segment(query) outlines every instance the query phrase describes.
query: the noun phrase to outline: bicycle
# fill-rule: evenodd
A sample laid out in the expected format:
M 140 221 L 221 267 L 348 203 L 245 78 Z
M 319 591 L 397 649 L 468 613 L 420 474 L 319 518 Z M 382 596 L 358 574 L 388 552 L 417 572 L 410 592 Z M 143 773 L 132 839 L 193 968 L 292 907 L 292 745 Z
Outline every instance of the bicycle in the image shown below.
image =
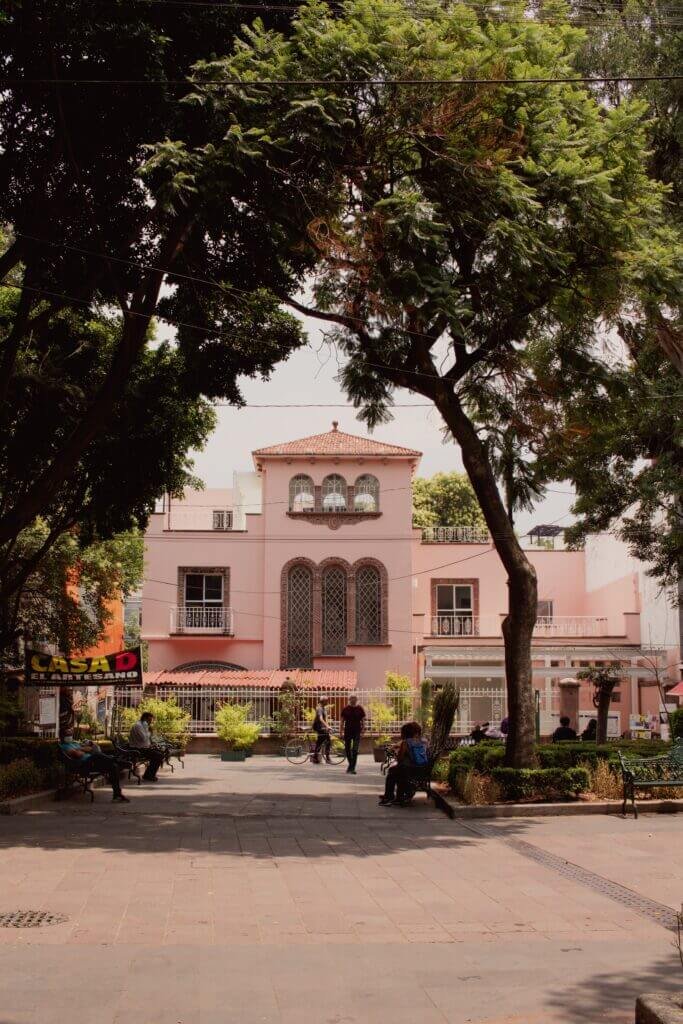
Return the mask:
M 303 764 L 309 761 L 315 762 L 315 753 L 316 739 L 309 736 L 302 736 L 290 740 L 285 747 L 285 755 L 288 761 L 293 764 Z M 332 738 L 329 757 L 330 763 L 338 765 L 346 761 L 346 755 L 341 741 Z

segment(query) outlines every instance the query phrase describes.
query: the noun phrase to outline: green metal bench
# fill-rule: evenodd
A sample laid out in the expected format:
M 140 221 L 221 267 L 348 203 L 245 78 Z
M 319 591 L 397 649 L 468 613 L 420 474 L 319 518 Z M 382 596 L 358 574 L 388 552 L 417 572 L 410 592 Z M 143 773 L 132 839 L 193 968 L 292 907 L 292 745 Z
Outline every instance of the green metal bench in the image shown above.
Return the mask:
M 667 754 L 647 758 L 635 757 L 626 757 L 619 751 L 619 756 L 622 774 L 624 793 L 622 813 L 626 814 L 627 800 L 631 800 L 635 818 L 639 817 L 635 799 L 635 791 L 639 789 L 683 787 L 683 741 L 678 740 Z

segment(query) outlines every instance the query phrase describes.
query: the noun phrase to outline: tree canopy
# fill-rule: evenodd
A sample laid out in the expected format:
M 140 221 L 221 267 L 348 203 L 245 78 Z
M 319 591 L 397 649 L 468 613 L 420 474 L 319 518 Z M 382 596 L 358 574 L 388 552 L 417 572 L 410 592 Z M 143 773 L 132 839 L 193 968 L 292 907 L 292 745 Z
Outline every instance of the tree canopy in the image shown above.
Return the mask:
M 413 483 L 413 525 L 419 527 L 442 526 L 466 526 L 485 527 L 485 521 L 470 482 L 465 474 L 454 471 L 437 473 L 430 478 L 416 478 Z
M 297 208 L 273 214 L 317 259 L 315 307 L 289 294 L 289 304 L 336 326 L 336 340 L 348 359 L 341 377 L 349 394 L 371 426 L 389 417 L 393 391 L 402 386 L 431 398 L 461 449 L 464 464 L 509 579 L 510 611 L 503 624 L 511 727 L 508 751 L 513 763 L 527 763 L 534 756 L 530 645 L 536 612 L 536 576 L 518 543 L 495 477 L 504 477 L 495 459 L 509 430 L 513 432 L 512 456 L 555 427 L 550 413 L 541 416 L 545 393 L 563 381 L 599 380 L 608 372 L 602 360 L 602 337 L 627 305 L 642 306 L 645 281 L 648 301 L 662 304 L 675 286 L 677 236 L 663 217 L 663 188 L 647 176 L 645 104 L 635 100 L 604 106 L 575 78 L 583 34 L 568 23 L 486 19 L 464 5 L 421 9 L 393 0 L 349 0 L 338 12 L 316 1 L 302 6 L 287 38 L 255 23 L 234 55 L 198 65 L 197 102 L 232 119 L 235 133 L 251 138 L 254 173 L 289 174 L 296 182 L 301 198 Z M 287 85 L 235 85 L 236 81 L 284 81 Z M 460 78 L 489 79 L 491 84 L 449 84 Z M 524 84 L 529 78 L 560 79 L 555 84 Z

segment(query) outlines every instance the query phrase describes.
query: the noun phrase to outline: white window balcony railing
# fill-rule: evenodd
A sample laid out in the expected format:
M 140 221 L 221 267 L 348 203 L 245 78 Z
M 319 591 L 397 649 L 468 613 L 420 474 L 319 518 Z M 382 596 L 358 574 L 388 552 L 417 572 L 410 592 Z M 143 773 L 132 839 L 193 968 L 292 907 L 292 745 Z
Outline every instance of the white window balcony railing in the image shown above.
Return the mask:
M 447 637 L 476 636 L 480 635 L 482 623 L 478 617 L 453 613 L 443 613 L 432 616 L 431 621 L 431 636 Z
M 185 633 L 200 634 L 233 634 L 233 616 L 232 609 L 221 606 L 201 605 L 174 606 L 170 610 L 170 633 L 175 634 Z
M 422 529 L 422 543 L 439 544 L 453 543 L 462 544 L 488 544 L 492 541 L 489 532 L 486 528 L 470 526 L 439 526 L 435 527 L 426 527 Z
M 588 616 L 554 617 L 539 617 L 536 622 L 534 636 L 559 637 L 580 637 L 603 636 L 608 635 L 608 621 L 607 617 Z

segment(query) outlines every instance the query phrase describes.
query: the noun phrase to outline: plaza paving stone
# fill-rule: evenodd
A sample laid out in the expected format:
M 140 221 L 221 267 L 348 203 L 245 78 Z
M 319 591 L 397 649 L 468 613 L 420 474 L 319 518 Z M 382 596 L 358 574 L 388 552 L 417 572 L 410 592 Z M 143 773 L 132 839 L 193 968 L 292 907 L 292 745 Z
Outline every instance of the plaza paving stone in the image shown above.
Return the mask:
M 639 992 L 683 988 L 671 932 L 602 894 L 520 854 L 506 840 L 522 839 L 676 910 L 683 900 L 683 817 L 643 814 L 639 820 L 606 817 L 490 820 L 484 837 L 464 821 L 450 821 L 419 796 L 408 810 L 379 808 L 380 772 L 370 758 L 361 758 L 358 776 L 348 776 L 341 767 L 293 766 L 282 760 L 256 757 L 240 765 L 196 754 L 172 775 L 165 770 L 156 786 L 128 787 L 130 805 L 111 804 L 106 790 L 97 791 L 94 806 L 80 798 L 0 820 L 0 910 L 29 909 L 65 913 L 66 923 L 37 929 L 0 928 L 0 1024 L 59 1024 L 74 1017 L 92 1024 L 293 1024 L 309 1018 L 328 1024 L 466 1024 L 576 1024 L 632 1022 L 635 997 Z

